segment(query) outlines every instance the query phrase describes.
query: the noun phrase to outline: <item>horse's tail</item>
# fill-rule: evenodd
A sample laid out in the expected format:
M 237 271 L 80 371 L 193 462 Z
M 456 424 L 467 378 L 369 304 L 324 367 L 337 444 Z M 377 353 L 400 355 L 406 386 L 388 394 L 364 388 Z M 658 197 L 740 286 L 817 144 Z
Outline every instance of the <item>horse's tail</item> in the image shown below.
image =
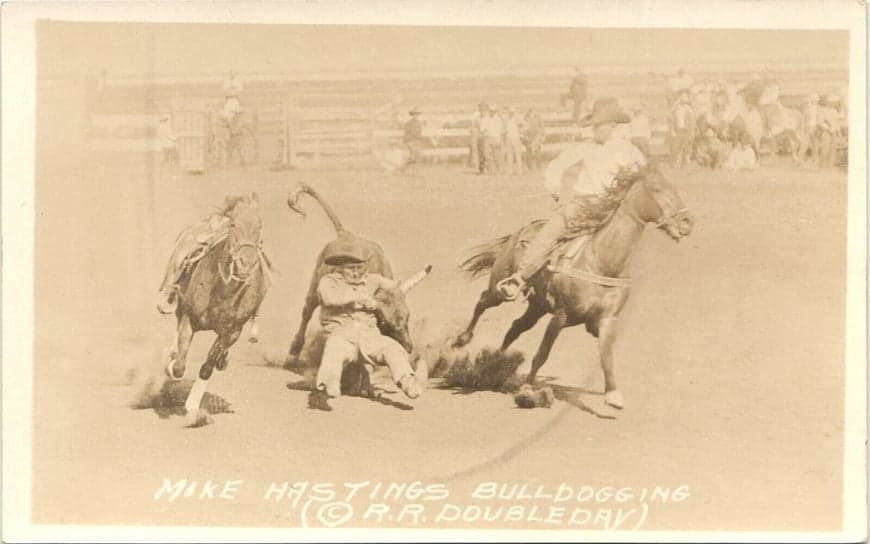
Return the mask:
M 303 194 L 307 194 L 318 202 L 332 223 L 338 235 L 342 234 L 345 230 L 334 210 L 331 207 L 315 190 L 305 183 L 299 183 L 294 191 L 288 196 L 287 204 L 290 209 L 305 217 L 306 213 L 303 208 L 299 205 L 299 200 Z
M 472 255 L 460 264 L 459 268 L 467 273 L 471 278 L 475 278 L 483 274 L 491 269 L 499 256 L 506 250 L 513 235 L 506 235 L 499 238 L 488 241 L 470 249 Z

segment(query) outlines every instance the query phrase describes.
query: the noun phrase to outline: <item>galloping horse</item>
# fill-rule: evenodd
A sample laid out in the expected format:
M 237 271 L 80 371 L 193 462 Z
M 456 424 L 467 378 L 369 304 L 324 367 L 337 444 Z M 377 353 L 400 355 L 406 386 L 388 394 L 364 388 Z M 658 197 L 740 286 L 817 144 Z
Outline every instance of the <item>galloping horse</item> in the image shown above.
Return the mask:
M 607 224 L 588 238 L 580 251 L 570 263 L 556 268 L 546 267 L 530 279 L 531 293 L 525 313 L 514 321 L 504 338 L 501 349 L 506 349 L 524 332 L 530 329 L 547 313 L 553 314 L 533 361 L 527 381 L 533 384 L 537 373 L 546 360 L 558 335 L 563 328 L 585 323 L 588 332 L 599 339 L 600 362 L 605 376 L 605 401 L 612 406 L 622 409 L 624 402 L 614 379 L 612 346 L 616 335 L 616 321 L 629 296 L 629 282 L 625 276 L 629 261 L 648 223 L 653 224 L 676 241 L 690 234 L 694 220 L 672 185 L 664 180 L 657 170 L 649 169 L 635 181 Z M 481 294 L 468 327 L 456 341 L 458 347 L 470 342 L 477 321 L 484 311 L 503 302 L 496 289 L 497 283 L 515 272 L 524 243 L 543 224 L 539 220 L 513 234 L 489 242 L 474 248 L 475 253 L 460 266 L 474 277 L 489 271 L 489 286 Z
M 184 406 L 189 413 L 198 409 L 209 379 L 215 368 L 222 370 L 226 369 L 228 349 L 237 342 L 244 325 L 255 316 L 269 286 L 269 263 L 261 249 L 261 235 L 262 225 L 259 213 L 259 200 L 255 192 L 247 196 L 228 198 L 222 213 L 230 219 L 226 238 L 218 243 L 183 274 L 179 282 L 179 302 L 176 312 L 177 322 L 177 351 L 171 354 L 166 370 L 170 378 L 177 380 L 184 377 L 187 354 L 193 335 L 199 331 L 215 331 L 217 337 L 210 349 Z

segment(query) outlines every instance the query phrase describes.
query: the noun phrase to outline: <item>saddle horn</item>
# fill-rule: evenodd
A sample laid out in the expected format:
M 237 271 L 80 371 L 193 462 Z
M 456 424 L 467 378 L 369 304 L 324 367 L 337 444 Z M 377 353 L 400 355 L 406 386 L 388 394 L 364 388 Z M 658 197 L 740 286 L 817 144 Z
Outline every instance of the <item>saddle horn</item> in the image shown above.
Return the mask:
M 400 289 L 403 293 L 407 293 L 415 286 L 426 277 L 431 272 L 432 266 L 428 264 L 428 266 L 414 275 L 404 281 L 400 285 Z

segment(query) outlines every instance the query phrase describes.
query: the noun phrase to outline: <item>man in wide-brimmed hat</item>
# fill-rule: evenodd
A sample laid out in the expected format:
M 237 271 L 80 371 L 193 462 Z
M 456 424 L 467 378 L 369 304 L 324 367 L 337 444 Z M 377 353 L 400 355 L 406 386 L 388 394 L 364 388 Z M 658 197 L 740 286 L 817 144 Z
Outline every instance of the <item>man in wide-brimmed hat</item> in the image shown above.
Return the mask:
M 340 239 L 325 248 L 324 264 L 340 267 L 338 271 L 325 275 L 318 284 L 317 292 L 321 300 L 320 319 L 322 327 L 327 337 L 316 379 L 316 389 L 331 397 L 341 396 L 341 377 L 345 364 L 355 361 L 361 356 L 367 364 L 388 366 L 394 380 L 402 391 L 411 399 L 421 395 L 422 387 L 415 376 L 409 362 L 409 354 L 396 340 L 380 333 L 376 313 L 378 308 L 374 296 L 379 288 L 397 288 L 396 281 L 368 271 L 368 262 L 371 256 L 367 248 L 356 239 Z
M 591 113 L 581 119 L 580 125 L 593 127 L 592 141 L 579 143 L 565 150 L 548 165 L 545 172 L 545 186 L 561 204 L 530 242 L 518 264 L 518 272 L 498 284 L 498 291 L 505 300 L 513 300 L 521 291 L 526 282 L 544 266 L 549 258 L 550 249 L 566 230 L 589 231 L 599 228 L 604 225 L 588 215 L 599 202 L 610 207 L 615 204 L 606 196 L 617 187 L 617 176 L 637 169 L 647 164 L 642 152 L 628 140 L 611 137 L 616 125 L 630 122 L 630 118 L 613 98 L 605 98 L 595 101 Z M 565 175 L 569 168 L 579 163 L 582 167 L 578 174 Z
M 562 95 L 560 101 L 563 106 L 566 101 L 570 101 L 573 103 L 572 120 L 577 123 L 580 120 L 585 103 L 587 99 L 587 79 L 580 66 L 575 66 L 575 77 L 570 82 L 569 87 L 566 93 Z
M 478 104 L 478 110 L 472 115 L 470 131 L 469 152 L 469 166 L 480 173 L 484 173 L 483 150 L 483 139 L 481 131 L 481 121 L 487 114 L 489 107 L 485 101 Z

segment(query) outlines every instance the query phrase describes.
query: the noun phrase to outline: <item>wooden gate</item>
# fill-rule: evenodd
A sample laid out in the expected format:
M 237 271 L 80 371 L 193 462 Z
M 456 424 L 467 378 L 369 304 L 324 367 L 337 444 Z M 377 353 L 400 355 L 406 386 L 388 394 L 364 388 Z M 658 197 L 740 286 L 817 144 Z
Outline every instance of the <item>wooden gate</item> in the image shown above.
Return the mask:
M 179 166 L 184 172 L 201 174 L 207 171 L 209 156 L 209 116 L 208 111 L 204 109 L 183 109 L 174 111 L 172 115 L 173 128 L 176 136 L 179 160 Z

